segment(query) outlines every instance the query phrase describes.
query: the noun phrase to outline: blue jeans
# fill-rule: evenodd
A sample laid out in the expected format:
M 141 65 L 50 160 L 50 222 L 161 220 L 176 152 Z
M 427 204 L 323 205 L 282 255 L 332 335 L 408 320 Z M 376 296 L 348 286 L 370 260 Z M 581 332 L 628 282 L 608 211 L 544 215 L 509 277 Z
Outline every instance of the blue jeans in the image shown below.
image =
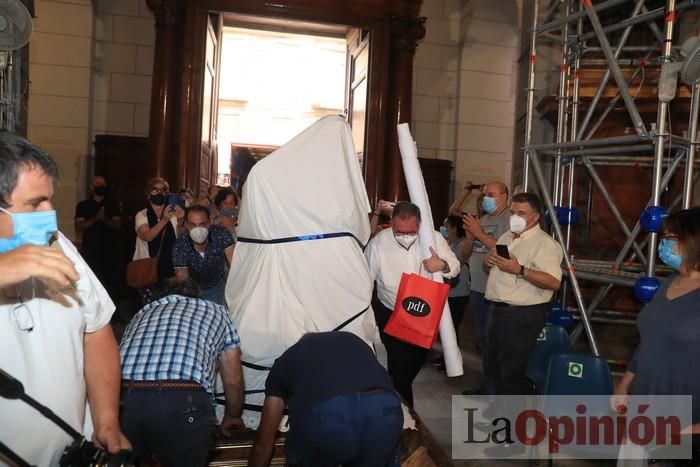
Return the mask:
M 312 408 L 306 413 L 290 416 L 290 431 L 286 437 L 285 454 L 290 465 L 304 467 L 308 466 L 319 467 L 340 465 L 358 467 L 399 466 L 399 439 L 403 424 L 403 418 L 399 400 L 394 394 L 385 391 L 343 395 L 334 397 Z
M 123 389 L 120 421 L 123 432 L 130 441 L 135 451 L 142 455 L 155 455 L 165 467 L 198 467 L 207 465 L 208 450 L 213 428 L 216 423 L 215 413 L 208 394 L 203 390 L 188 390 L 160 388 L 147 389 Z
M 225 306 L 227 306 L 225 300 L 225 286 L 226 282 L 224 278 L 215 285 L 210 288 L 201 290 L 200 298 Z

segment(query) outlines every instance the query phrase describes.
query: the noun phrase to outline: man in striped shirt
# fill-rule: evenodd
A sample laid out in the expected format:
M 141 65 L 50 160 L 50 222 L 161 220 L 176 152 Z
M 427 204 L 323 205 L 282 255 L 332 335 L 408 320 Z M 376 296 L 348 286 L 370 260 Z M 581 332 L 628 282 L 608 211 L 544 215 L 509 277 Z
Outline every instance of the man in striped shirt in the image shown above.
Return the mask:
M 121 420 L 123 430 L 132 442 L 135 451 L 145 455 L 153 454 L 165 465 L 194 467 L 206 465 L 208 447 L 215 422 L 214 407 L 215 368 L 217 364 L 223 381 L 226 398 L 226 410 L 221 429 L 226 435 L 232 427 L 243 428 L 241 417 L 244 390 L 240 359 L 240 342 L 233 324 L 225 307 L 199 298 L 199 288 L 190 280 L 175 279 L 166 283 L 161 298 L 144 306 L 127 327 L 120 346 L 122 366 L 122 407 Z

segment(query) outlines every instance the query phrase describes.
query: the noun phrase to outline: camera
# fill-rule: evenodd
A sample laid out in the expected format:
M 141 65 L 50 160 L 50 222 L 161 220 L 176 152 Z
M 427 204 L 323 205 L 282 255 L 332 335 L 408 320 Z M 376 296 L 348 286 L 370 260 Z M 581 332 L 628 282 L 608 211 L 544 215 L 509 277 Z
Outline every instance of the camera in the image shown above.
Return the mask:
M 111 454 L 103 449 L 98 447 L 94 443 L 87 441 L 84 437 L 73 441 L 74 442 L 65 448 L 59 463 L 61 467 L 135 467 L 139 465 L 137 457 L 132 451 L 123 450 L 116 454 Z

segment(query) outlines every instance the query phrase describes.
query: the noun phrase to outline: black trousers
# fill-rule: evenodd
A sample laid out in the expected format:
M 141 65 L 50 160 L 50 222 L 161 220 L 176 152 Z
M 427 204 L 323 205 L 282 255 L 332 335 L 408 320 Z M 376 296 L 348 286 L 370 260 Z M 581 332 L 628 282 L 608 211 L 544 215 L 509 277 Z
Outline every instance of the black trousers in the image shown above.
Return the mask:
M 525 378 L 529 359 L 535 347 L 537 338 L 545 324 L 550 303 L 528 306 L 506 306 L 491 302 L 489 306 L 489 317 L 487 321 L 487 360 L 488 370 L 494 381 L 495 394 L 530 394 L 530 388 Z
M 204 390 L 162 389 L 122 389 L 120 421 L 123 432 L 130 441 L 135 451 L 144 456 L 155 455 L 164 467 L 202 467 L 207 465 L 208 450 L 216 420 L 215 413 L 208 394 Z
M 396 390 L 410 407 L 413 407 L 413 399 L 412 384 L 423 365 L 429 352 L 429 350 L 401 341 L 385 333 L 384 328 L 387 323 L 392 311 L 376 300 L 376 306 L 374 306 L 375 318 L 380 330 L 380 335 L 387 352 L 388 371 L 391 377 Z

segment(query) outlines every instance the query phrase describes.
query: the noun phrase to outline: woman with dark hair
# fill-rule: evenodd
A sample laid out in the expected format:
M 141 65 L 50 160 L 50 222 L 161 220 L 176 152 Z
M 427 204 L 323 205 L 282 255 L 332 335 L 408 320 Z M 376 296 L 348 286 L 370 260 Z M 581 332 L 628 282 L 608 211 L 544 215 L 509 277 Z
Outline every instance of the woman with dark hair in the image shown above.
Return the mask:
M 184 217 L 184 211 L 178 206 L 168 206 L 169 185 L 163 178 L 153 178 L 146 183 L 145 194 L 148 200 L 148 207 L 138 212 L 135 217 L 136 241 L 133 260 L 158 257 L 158 279 L 161 281 L 175 276 L 172 260 L 172 249 L 178 234 L 178 219 Z M 139 289 L 144 302 L 149 301 L 151 294 L 151 289 Z
M 627 395 L 631 390 L 634 395 L 692 395 L 694 399 L 692 410 L 693 431 L 700 433 L 700 404 L 695 403 L 700 399 L 700 362 L 697 358 L 700 353 L 700 310 L 698 306 L 700 302 L 700 207 L 677 212 L 667 217 L 663 225 L 663 236 L 658 249 L 660 259 L 674 270 L 673 274 L 662 282 L 652 301 L 643 308 L 637 319 L 640 341 L 621 381 L 617 386 L 611 399 L 613 409 L 627 405 Z
M 235 237 L 235 228 L 237 223 L 238 213 L 238 206 L 239 202 L 237 193 L 230 187 L 226 187 L 219 190 L 214 199 L 214 203 L 218 214 L 214 218 L 213 224 L 217 225 L 221 225 L 227 229 Z

